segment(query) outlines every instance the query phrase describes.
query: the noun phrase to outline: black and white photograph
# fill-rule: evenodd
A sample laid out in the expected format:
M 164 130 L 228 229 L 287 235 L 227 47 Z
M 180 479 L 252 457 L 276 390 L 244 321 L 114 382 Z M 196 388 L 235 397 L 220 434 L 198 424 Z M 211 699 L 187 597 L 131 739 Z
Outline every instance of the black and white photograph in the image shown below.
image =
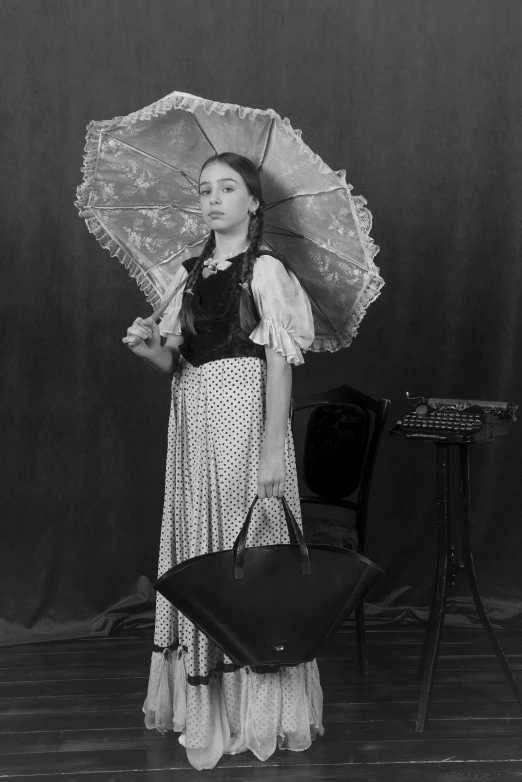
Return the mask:
M 0 0 L 1 493 L 0 498 L 0 779 L 24 782 L 185 782 L 206 778 L 228 782 L 509 782 L 522 779 L 522 372 L 522 0 Z

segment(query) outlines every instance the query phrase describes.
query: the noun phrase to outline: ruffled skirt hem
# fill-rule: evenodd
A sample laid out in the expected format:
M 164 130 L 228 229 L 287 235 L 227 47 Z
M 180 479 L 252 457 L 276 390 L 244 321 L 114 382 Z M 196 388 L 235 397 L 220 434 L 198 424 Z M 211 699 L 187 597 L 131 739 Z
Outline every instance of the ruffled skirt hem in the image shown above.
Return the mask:
M 185 652 L 180 648 L 179 652 L 167 656 L 153 652 L 149 690 L 143 708 L 146 727 L 164 733 L 170 730 L 184 733 L 188 761 L 196 770 L 213 769 L 223 754 L 236 754 L 251 750 L 259 760 L 266 761 L 278 748 L 294 751 L 307 750 L 317 735 L 323 735 L 322 715 L 323 699 L 316 660 L 291 667 L 282 666 L 276 673 L 255 673 L 248 666 L 232 672 L 214 674 L 206 685 L 192 685 L 188 683 L 185 661 Z

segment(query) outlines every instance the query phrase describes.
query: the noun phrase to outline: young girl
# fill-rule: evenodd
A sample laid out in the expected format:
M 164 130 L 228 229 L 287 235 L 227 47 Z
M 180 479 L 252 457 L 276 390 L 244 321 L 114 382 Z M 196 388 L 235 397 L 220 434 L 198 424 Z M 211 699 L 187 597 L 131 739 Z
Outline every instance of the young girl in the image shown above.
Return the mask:
M 200 256 L 182 263 L 174 282 L 178 290 L 165 311 L 159 328 L 151 319 L 137 318 L 122 341 L 136 354 L 167 375 L 173 375 L 164 507 L 158 577 L 176 564 L 197 555 L 232 548 L 254 496 L 259 495 L 249 532 L 248 546 L 288 543 L 288 534 L 279 497 L 284 494 L 299 524 L 301 519 L 293 442 L 289 417 L 293 365 L 303 364 L 301 349 L 309 347 L 315 337 L 310 304 L 297 279 L 277 254 L 262 248 L 264 206 L 258 169 L 247 157 L 225 152 L 207 160 L 200 173 L 200 208 L 211 233 Z M 170 603 L 157 594 L 155 633 L 147 698 L 143 706 L 146 726 L 164 733 L 169 729 L 181 731 L 180 742 L 186 748 L 188 760 L 197 770 L 213 768 L 223 753 L 235 754 L 250 749 L 261 761 L 270 757 L 277 747 L 293 750 L 306 750 L 317 733 L 322 734 L 322 694 L 316 661 L 267 671 L 236 665 Z

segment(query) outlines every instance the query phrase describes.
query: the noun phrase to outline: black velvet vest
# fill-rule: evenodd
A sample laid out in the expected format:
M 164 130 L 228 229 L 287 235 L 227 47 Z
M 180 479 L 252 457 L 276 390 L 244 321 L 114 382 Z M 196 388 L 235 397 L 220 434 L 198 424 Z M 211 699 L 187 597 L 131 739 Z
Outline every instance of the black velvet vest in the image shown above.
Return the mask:
M 266 360 L 265 347 L 252 342 L 247 334 L 242 331 L 239 320 L 239 306 L 242 289 L 239 283 L 239 269 L 243 258 L 242 254 L 230 260 L 232 265 L 204 278 L 201 272 L 194 287 L 191 299 L 196 335 L 184 334 L 184 341 L 179 348 L 181 355 L 195 367 L 211 361 L 235 357 L 255 357 Z M 191 258 L 182 263 L 189 274 L 198 258 Z M 256 309 L 256 318 L 260 319 Z

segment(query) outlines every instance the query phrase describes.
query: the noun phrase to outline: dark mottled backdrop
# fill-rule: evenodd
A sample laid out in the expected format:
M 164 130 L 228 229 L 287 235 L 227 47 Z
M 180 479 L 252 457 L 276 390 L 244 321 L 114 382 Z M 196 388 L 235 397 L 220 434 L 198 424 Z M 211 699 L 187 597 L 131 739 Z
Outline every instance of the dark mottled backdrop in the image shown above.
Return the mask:
M 2 454 L 0 634 L 4 640 L 96 632 L 149 622 L 160 529 L 169 396 L 169 380 L 132 356 L 119 341 L 133 319 L 150 311 L 134 282 L 87 231 L 74 206 L 87 122 L 125 115 L 177 89 L 213 99 L 276 110 L 303 131 L 303 139 L 335 169 L 346 168 L 355 194 L 364 194 L 374 215 L 373 236 L 381 251 L 376 259 L 387 285 L 365 319 L 353 346 L 334 355 L 311 355 L 293 374 L 297 396 L 344 383 L 392 400 L 392 421 L 406 409 L 404 393 L 522 401 L 520 328 L 522 163 L 521 2 L 510 0 L 138 0 L 0 0 L 2 92 L 0 106 L 2 297 Z M 369 555 L 388 569 L 372 599 L 381 615 L 428 604 L 435 552 L 434 449 L 385 436 L 375 476 L 369 521 Z M 521 618 L 521 424 L 515 424 L 510 438 L 473 452 L 474 531 L 479 582 L 494 619 L 513 625 Z M 466 584 L 459 583 L 452 602 L 460 622 L 469 614 Z

